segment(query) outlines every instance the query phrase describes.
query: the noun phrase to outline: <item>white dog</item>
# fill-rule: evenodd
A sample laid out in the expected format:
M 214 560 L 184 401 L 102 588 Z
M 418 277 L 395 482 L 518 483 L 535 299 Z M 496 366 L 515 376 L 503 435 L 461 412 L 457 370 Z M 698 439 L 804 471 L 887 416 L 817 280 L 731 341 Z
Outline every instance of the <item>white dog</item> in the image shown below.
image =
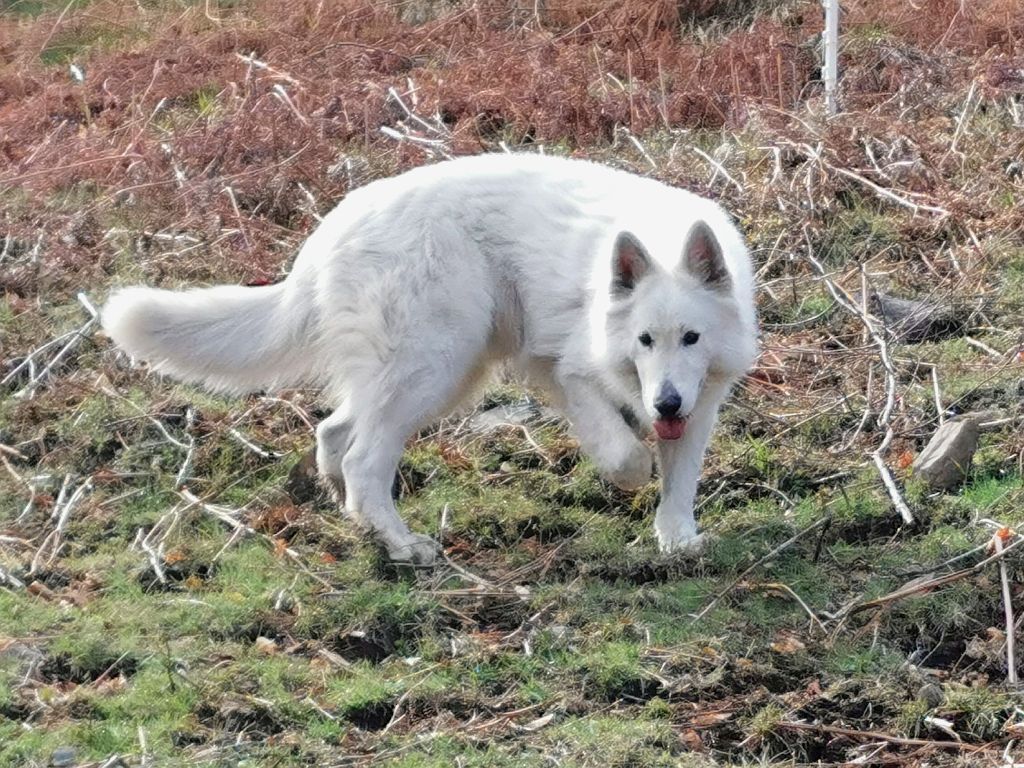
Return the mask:
M 127 353 L 174 377 L 234 393 L 305 383 L 322 386 L 336 408 L 317 428 L 319 472 L 344 493 L 346 512 L 380 539 L 393 559 L 429 564 L 437 552 L 432 538 L 410 532 L 393 504 L 391 485 L 407 438 L 454 407 L 497 361 L 509 361 L 565 413 L 581 446 L 608 479 L 627 490 L 650 481 L 652 453 L 630 426 L 655 432 L 663 488 L 654 526 L 662 550 L 692 548 L 700 542 L 692 509 L 703 457 L 719 407 L 732 385 L 756 360 L 757 338 L 752 267 L 742 237 L 718 204 L 661 183 L 589 162 L 530 155 L 481 155 L 419 168 L 351 192 L 306 241 L 286 281 L 259 287 L 223 286 L 179 292 L 136 287 L 116 291 L 101 313 L 105 331 Z

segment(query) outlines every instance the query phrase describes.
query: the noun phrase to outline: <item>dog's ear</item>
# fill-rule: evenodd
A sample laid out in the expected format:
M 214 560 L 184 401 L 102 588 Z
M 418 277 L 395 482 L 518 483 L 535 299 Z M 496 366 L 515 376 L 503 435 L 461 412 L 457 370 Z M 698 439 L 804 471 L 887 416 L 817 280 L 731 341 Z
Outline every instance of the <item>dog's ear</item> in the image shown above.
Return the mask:
M 692 227 L 683 251 L 683 264 L 688 272 L 697 277 L 708 287 L 717 290 L 728 290 L 731 284 L 730 275 L 726 267 L 721 247 L 711 228 L 705 222 L 698 222 Z
M 612 271 L 612 293 L 618 295 L 625 295 L 632 291 L 636 284 L 649 270 L 651 266 L 651 260 L 646 250 L 633 234 L 624 231 L 620 233 L 616 239 L 613 250 Z

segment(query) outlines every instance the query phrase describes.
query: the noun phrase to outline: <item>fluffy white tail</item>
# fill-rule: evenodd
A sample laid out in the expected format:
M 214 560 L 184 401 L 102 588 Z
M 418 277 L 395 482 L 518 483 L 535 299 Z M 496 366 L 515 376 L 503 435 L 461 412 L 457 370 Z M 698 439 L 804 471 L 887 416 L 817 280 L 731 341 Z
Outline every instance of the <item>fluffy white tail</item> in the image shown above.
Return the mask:
M 179 292 L 140 287 L 124 288 L 112 294 L 102 311 L 101 319 L 104 329 L 117 345 L 134 358 L 146 361 L 156 370 L 185 381 L 200 383 L 217 390 L 238 393 L 296 384 L 304 380 L 308 370 L 312 340 L 307 335 L 311 308 L 289 300 L 283 284 L 256 287 L 224 286 Z

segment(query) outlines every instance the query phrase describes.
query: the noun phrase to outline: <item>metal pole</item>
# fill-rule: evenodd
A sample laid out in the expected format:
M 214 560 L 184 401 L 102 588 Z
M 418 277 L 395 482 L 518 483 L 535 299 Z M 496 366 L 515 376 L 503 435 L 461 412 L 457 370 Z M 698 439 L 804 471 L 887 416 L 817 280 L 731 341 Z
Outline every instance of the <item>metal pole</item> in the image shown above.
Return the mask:
M 825 26 L 823 34 L 824 50 L 823 76 L 825 95 L 826 112 L 828 116 L 834 116 L 838 110 L 838 106 L 836 94 L 838 77 L 838 57 L 839 17 L 840 11 L 839 0 L 822 0 L 825 11 Z

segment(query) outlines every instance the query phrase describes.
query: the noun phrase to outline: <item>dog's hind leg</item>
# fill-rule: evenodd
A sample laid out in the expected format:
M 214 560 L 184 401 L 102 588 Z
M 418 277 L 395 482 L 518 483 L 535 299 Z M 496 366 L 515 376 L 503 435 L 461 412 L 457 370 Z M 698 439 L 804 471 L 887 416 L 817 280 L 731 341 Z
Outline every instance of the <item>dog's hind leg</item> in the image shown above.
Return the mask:
M 485 338 L 476 340 L 461 338 L 456 349 L 431 349 L 429 343 L 421 339 L 415 355 L 402 351 L 359 387 L 348 386 L 349 395 L 344 403 L 318 427 L 318 464 L 321 474 L 338 489 L 344 485 L 344 510 L 359 525 L 369 530 L 386 548 L 391 559 L 425 565 L 434 561 L 438 544 L 428 536 L 411 532 L 397 512 L 392 494 L 392 484 L 407 438 L 429 421 L 441 415 L 461 393 L 464 382 L 476 372 Z

